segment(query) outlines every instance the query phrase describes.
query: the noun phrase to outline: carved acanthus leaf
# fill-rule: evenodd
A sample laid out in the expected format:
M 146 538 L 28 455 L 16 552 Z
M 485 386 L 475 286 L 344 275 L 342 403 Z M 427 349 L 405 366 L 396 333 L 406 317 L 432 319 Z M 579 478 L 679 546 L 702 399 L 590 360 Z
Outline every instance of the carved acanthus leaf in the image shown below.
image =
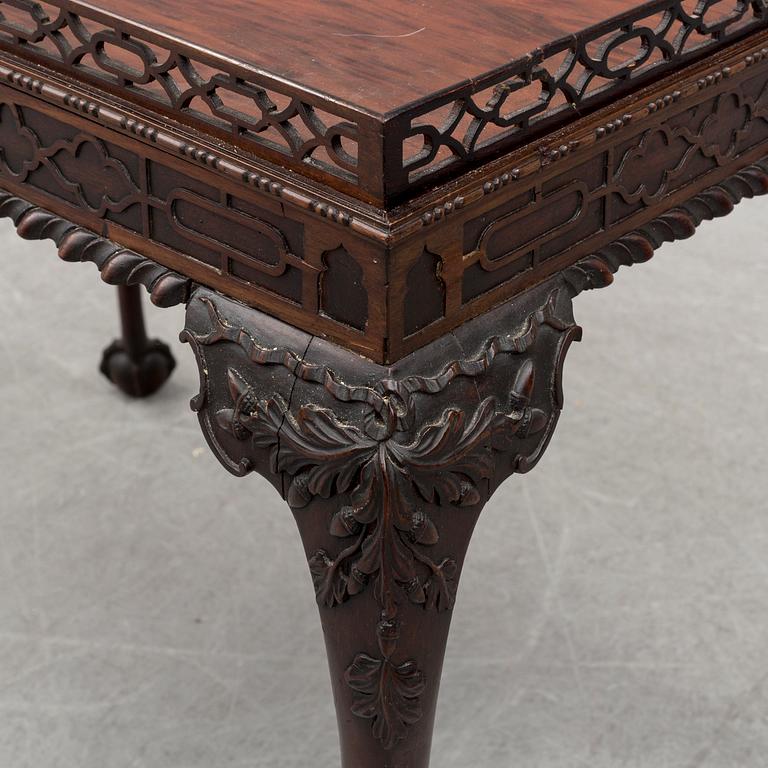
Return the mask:
M 397 665 L 388 660 L 372 658 L 365 654 L 359 654 L 346 673 L 345 679 L 354 692 L 353 714 L 359 717 L 372 720 L 374 737 L 381 741 L 386 749 L 390 749 L 407 734 L 407 727 L 421 720 L 422 712 L 419 698 L 425 689 L 425 678 L 412 661 Z
M 393 586 L 398 585 L 411 601 L 447 609 L 451 607 L 451 563 L 436 563 L 415 547 L 432 546 L 440 539 L 436 528 L 423 509 L 424 502 L 463 505 L 478 503 L 481 496 L 477 485 L 492 474 L 491 436 L 500 429 L 501 420 L 517 421 L 514 415 L 498 412 L 495 398 L 484 399 L 468 422 L 462 409 L 447 409 L 437 421 L 424 427 L 411 442 L 405 443 L 393 437 L 376 441 L 354 426 L 341 422 L 331 410 L 312 405 L 301 406 L 295 419 L 280 396 L 262 400 L 236 371 L 229 369 L 229 383 L 235 407 L 218 411 L 217 422 L 241 441 L 250 436 L 254 447 L 270 449 L 273 470 L 286 473 L 291 480 L 287 497 L 294 509 L 304 507 L 312 498 L 346 494 L 348 502 L 341 506 L 331 523 L 330 532 L 336 538 L 356 540 L 334 560 L 325 551 L 317 551 L 310 562 L 319 600 L 330 607 L 363 590 L 372 578 L 378 578 L 376 591 L 388 605 L 399 602 Z M 391 563 L 381 555 L 385 547 L 395 555 Z M 417 562 L 428 569 L 424 577 L 417 576 Z M 425 586 L 428 581 L 432 597 L 428 602 Z M 535 418 L 536 427 L 543 428 L 544 419 Z
M 211 327 L 203 333 L 185 332 L 198 350 L 224 342 L 236 345 L 249 361 L 245 368 L 227 365 L 224 397 L 217 397 L 214 423 L 232 440 L 248 444 L 246 461 L 228 458 L 228 465 L 245 472 L 255 464 L 267 464 L 279 479 L 287 500 L 295 510 L 309 509 L 313 499 L 339 499 L 328 523 L 329 540 L 339 546 L 310 550 L 309 565 L 319 604 L 329 609 L 367 593 L 380 609 L 376 637 L 380 656 L 360 652 L 347 670 L 346 681 L 354 693 L 353 713 L 372 721 L 374 735 L 389 749 L 406 735 L 408 727 L 421 718 L 421 695 L 427 682 L 418 662 L 409 658 L 399 631 L 407 605 L 438 612 L 454 608 L 459 568 L 456 557 L 435 556 L 441 536 L 434 519 L 436 507 L 453 515 L 482 504 L 488 495 L 500 452 L 511 453 L 513 470 L 535 462 L 553 427 L 561 404 L 559 373 L 565 349 L 580 334 L 577 326 L 558 317 L 559 292 L 541 293 L 529 315 L 515 318 L 515 331 L 477 341 L 474 353 L 442 366 L 432 375 L 383 376 L 372 386 L 349 384 L 349 371 L 338 371 L 279 345 L 271 345 L 223 319 L 211 299 L 202 297 Z M 459 379 L 478 380 L 468 391 L 485 396 L 450 400 L 449 389 Z M 303 382 L 299 401 L 294 387 L 286 385 L 287 399 L 275 391 L 272 375 L 287 376 Z M 423 404 L 440 395 L 448 400 L 444 409 L 429 408 L 426 423 L 418 424 Z M 492 367 L 506 357 L 508 375 L 491 374 Z M 547 397 L 536 393 L 538 364 L 547 366 L 539 378 Z M 313 401 L 307 384 L 318 388 L 321 404 Z M 259 382 L 258 372 L 270 367 L 269 377 Z M 343 404 L 342 408 L 326 407 L 326 402 Z M 223 445 L 213 438 L 212 443 L 220 451 Z

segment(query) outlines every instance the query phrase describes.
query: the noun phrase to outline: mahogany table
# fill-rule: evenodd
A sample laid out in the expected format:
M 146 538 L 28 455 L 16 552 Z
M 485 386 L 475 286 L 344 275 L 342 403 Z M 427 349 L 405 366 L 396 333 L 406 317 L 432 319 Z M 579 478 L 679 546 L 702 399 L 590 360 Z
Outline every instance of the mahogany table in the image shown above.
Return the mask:
M 702 220 L 727 214 L 741 199 L 768 192 L 768 0 L 619 0 L 331 1 L 158 0 L 0 0 L 0 213 L 13 219 L 22 237 L 54 239 L 63 260 L 95 262 L 105 281 L 118 285 L 124 336 L 105 352 L 102 370 L 126 393 L 145 396 L 160 387 L 174 366 L 168 347 L 145 336 L 138 286 L 145 286 L 157 306 L 188 305 L 182 339 L 192 345 L 200 370 L 200 391 L 192 403 L 213 453 L 235 475 L 258 471 L 272 482 L 293 510 L 306 551 L 326 639 L 345 768 L 426 768 L 443 657 L 463 559 L 478 513 L 507 476 L 532 469 L 546 448 L 563 404 L 561 374 L 567 350 L 581 335 L 570 306 L 581 290 L 608 285 L 619 267 L 647 260 L 662 242 L 690 236 Z

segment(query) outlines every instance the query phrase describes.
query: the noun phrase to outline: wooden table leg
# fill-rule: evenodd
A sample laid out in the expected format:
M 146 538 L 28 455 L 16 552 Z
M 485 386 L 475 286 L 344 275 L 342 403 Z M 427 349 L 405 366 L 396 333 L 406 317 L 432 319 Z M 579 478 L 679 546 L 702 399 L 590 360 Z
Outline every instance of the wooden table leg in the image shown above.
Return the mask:
M 146 333 L 141 300 L 141 288 L 137 285 L 118 285 L 117 290 L 122 336 L 104 350 L 100 371 L 114 384 L 127 395 L 138 398 L 146 397 L 157 391 L 167 380 L 175 367 L 175 361 L 167 345 L 156 339 L 149 339 Z
M 529 470 L 540 457 L 555 427 L 562 403 L 559 375 L 566 350 L 581 335 L 571 316 L 570 293 L 563 284 L 553 283 L 533 290 L 508 306 L 495 310 L 387 368 L 203 289 L 197 290 L 189 304 L 183 339 L 194 345 L 201 376 L 201 393 L 193 402 L 207 439 L 222 463 L 238 476 L 256 470 L 271 481 L 292 507 L 306 552 L 323 624 L 340 729 L 343 768 L 427 768 L 443 657 L 464 556 L 479 513 L 495 487 L 509 474 Z

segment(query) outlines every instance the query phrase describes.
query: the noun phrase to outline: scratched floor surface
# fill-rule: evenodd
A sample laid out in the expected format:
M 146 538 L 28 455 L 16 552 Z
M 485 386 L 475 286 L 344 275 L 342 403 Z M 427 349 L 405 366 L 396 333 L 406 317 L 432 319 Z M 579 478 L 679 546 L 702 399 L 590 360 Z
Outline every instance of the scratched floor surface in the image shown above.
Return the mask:
M 576 307 L 586 340 L 572 350 L 566 369 L 566 411 L 549 453 L 531 476 L 509 480 L 482 516 L 465 571 L 446 664 L 433 761 L 442 768 L 765 768 L 768 751 L 768 416 L 765 393 L 768 376 L 768 243 L 759 222 L 768 220 L 768 202 L 747 202 L 719 225 L 706 225 L 694 239 L 662 250 L 651 264 L 622 272 L 611 290 L 581 296 Z M 50 244 L 20 242 L 2 222 L 0 267 L 0 768 L 337 768 L 338 754 L 322 644 L 309 579 L 290 514 L 264 480 L 228 477 L 208 452 L 187 403 L 198 385 L 190 349 L 175 345 L 179 367 L 168 387 L 150 402 L 131 403 L 111 390 L 95 371 L 101 348 L 116 332 L 112 291 L 100 283 L 93 267 L 59 263 Z M 182 324 L 179 309 L 150 312 L 152 330 L 172 342 Z

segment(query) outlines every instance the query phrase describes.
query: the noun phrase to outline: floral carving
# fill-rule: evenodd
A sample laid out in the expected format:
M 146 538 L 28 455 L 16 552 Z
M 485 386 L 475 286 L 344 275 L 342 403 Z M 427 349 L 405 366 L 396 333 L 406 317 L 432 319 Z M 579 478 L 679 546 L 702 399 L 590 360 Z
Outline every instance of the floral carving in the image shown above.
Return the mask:
M 352 710 L 356 716 L 373 721 L 373 735 L 389 749 L 406 736 L 408 727 L 421 720 L 422 712 L 419 698 L 425 688 L 424 676 L 416 667 L 415 662 L 406 662 L 397 666 L 388 660 L 374 659 L 364 654 L 359 654 L 347 672 L 345 681 L 356 692 L 356 700 Z
M 534 381 L 534 367 L 530 360 L 523 365 L 510 394 L 508 409 L 501 409 L 493 396 L 485 399 L 469 418 L 461 408 L 447 408 L 437 420 L 421 429 L 413 440 L 402 440 L 396 432 L 377 434 L 340 421 L 331 410 L 314 405 L 303 405 L 294 418 L 279 394 L 263 400 L 235 369 L 229 369 L 228 382 L 234 406 L 217 412 L 218 424 L 240 440 L 251 439 L 254 447 L 270 449 L 273 472 L 284 472 L 291 478 L 286 497 L 293 509 L 305 507 L 314 497 L 345 496 L 348 500 L 333 517 L 329 533 L 346 544 L 335 556 L 319 548 L 308 561 L 319 603 L 331 608 L 371 588 L 382 611 L 377 633 L 382 659 L 359 654 L 347 671 L 346 680 L 355 693 L 354 714 L 373 720 L 374 735 L 390 749 L 422 714 L 418 698 L 426 683 L 415 661 L 393 662 L 399 633 L 398 612 L 401 601 L 409 601 L 430 610 L 451 610 L 455 604 L 457 563 L 449 557 L 436 562 L 427 551 L 439 541 L 439 532 L 424 508 L 430 504 L 469 506 L 481 503 L 479 484 L 493 474 L 492 449 L 509 450 L 512 439 L 541 433 L 549 420 L 544 412 L 528 404 Z
M 511 437 L 538 434 L 548 423 L 545 413 L 528 405 L 535 372 L 529 360 L 521 369 L 510 396 L 509 411 L 500 409 L 495 397 L 486 398 L 469 419 L 461 408 L 446 409 L 438 420 L 424 427 L 411 442 L 399 439 L 397 433 L 375 437 L 352 425 L 341 422 L 331 410 L 313 405 L 302 406 L 294 418 L 279 395 L 263 401 L 235 370 L 229 369 L 229 387 L 235 407 L 218 412 L 219 425 L 242 440 L 250 436 L 256 448 L 270 448 L 273 471 L 286 473 L 291 479 L 286 498 L 293 508 L 303 508 L 316 496 L 324 498 L 346 493 L 349 502 L 341 507 L 331 522 L 330 532 L 334 537 L 352 542 L 335 557 L 320 549 L 309 560 L 319 602 L 332 607 L 372 587 L 386 617 L 395 616 L 398 603 L 404 599 L 441 611 L 454 607 L 456 563 L 451 560 L 435 562 L 422 549 L 438 543 L 439 533 L 423 508 L 427 504 L 466 506 L 480 503 L 479 483 L 492 475 L 491 447 L 508 450 Z
M 532 402 L 538 377 L 534 353 L 542 327 L 555 328 L 565 349 L 578 332 L 577 327 L 557 319 L 557 292 L 551 293 L 543 306 L 529 315 L 518 332 L 489 338 L 475 355 L 449 363 L 437 375 L 384 379 L 375 387 L 350 385 L 327 365 L 311 363 L 290 350 L 261 343 L 245 328 L 228 325 L 210 299 L 203 298 L 213 328 L 206 334 L 185 333 L 199 348 L 225 341 L 237 344 L 257 366 L 277 366 L 288 370 L 296 379 L 320 385 L 334 402 L 363 404 L 363 410 L 352 419 L 313 401 L 290 405 L 291 398 L 249 381 L 249 374 L 230 364 L 226 369 L 228 403 L 212 412 L 217 428 L 234 440 L 250 444 L 249 454 L 265 456 L 271 472 L 284 478 L 284 495 L 294 511 L 304 509 L 315 499 L 340 499 L 327 530 L 339 547 L 314 549 L 308 559 L 318 603 L 329 610 L 366 593 L 378 604 L 376 635 L 379 654 L 357 653 L 344 675 L 352 694 L 354 714 L 372 721 L 373 734 L 390 750 L 422 716 L 421 696 L 428 682 L 417 660 L 408 657 L 400 639 L 401 614 L 407 604 L 440 613 L 454 608 L 459 568 L 456 558 L 432 554 L 441 537 L 429 509 L 471 508 L 483 504 L 496 466 L 495 453 L 516 454 L 530 437 L 543 446 L 557 418 Z M 415 416 L 414 394 L 430 397 L 441 393 L 459 377 L 478 378 L 487 374 L 500 355 L 522 356 L 511 377 L 471 407 L 464 403 L 450 404 L 418 426 Z M 250 467 L 225 458 L 232 471 L 247 471 Z M 517 456 L 514 466 L 523 468 L 529 456 Z

